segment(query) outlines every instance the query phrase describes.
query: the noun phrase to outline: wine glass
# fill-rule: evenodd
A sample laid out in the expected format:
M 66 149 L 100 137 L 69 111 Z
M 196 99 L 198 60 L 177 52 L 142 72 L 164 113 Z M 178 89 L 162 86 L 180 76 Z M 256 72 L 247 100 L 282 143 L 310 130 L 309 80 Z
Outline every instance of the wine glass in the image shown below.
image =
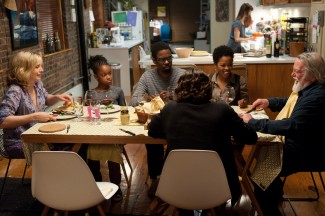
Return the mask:
M 235 92 L 234 87 L 230 86 L 226 86 L 224 90 L 221 93 L 221 97 L 222 101 L 223 101 L 229 104 L 235 99 Z
M 146 99 L 145 95 L 140 94 L 139 96 L 138 94 L 137 101 L 140 106 L 143 106 L 145 102 L 146 103 L 147 102 Z
M 77 120 L 75 121 L 81 121 L 83 120 L 79 118 L 82 116 L 83 116 L 83 98 L 81 97 L 75 97 L 73 98 L 74 108 L 74 113 L 77 117 Z
M 101 104 L 103 109 L 105 110 L 107 115 L 109 114 L 109 110 L 111 109 L 111 106 L 113 102 L 113 97 L 112 90 L 105 90 L 97 92 L 101 95 L 99 96 L 100 100 L 100 104 Z M 107 118 L 102 120 L 106 121 L 108 121 L 111 119 Z

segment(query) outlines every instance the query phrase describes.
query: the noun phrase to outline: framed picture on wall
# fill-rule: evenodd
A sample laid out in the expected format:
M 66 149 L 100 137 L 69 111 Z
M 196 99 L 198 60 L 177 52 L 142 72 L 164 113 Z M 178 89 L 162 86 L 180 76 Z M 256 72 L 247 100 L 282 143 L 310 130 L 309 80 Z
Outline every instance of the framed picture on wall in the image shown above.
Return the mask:
M 36 4 L 36 0 L 22 0 L 17 2 L 17 11 L 8 10 L 9 19 L 10 23 L 10 31 L 11 35 L 12 49 L 15 50 L 36 45 L 38 44 L 38 36 L 37 19 Z
M 157 17 L 166 17 L 166 7 L 164 6 L 158 6 L 157 9 Z

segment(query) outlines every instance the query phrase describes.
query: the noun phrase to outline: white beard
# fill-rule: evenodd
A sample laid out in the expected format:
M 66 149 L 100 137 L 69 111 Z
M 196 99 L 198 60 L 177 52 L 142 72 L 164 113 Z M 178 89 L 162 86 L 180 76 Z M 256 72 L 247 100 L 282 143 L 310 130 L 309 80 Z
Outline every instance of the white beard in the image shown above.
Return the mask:
M 300 80 L 299 82 L 296 78 L 293 86 L 292 89 L 293 92 L 297 93 L 305 88 L 310 84 L 312 83 L 307 82 L 306 81 L 303 85 Z

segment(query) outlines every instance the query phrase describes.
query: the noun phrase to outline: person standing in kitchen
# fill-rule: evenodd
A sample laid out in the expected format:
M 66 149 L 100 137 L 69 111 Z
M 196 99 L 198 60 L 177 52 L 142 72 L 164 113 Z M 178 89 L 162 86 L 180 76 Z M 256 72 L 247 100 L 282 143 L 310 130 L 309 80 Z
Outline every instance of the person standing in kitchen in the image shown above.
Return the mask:
M 172 62 L 173 58 L 171 49 L 167 43 L 161 41 L 153 44 L 151 48 L 151 57 L 156 67 L 152 69 L 146 70 L 140 79 L 135 90 L 130 102 L 130 106 L 137 106 L 139 103 L 139 98 L 143 98 L 144 95 L 147 101 L 149 101 L 156 96 L 160 96 L 163 101 L 168 100 L 169 96 L 169 92 L 166 90 L 173 91 L 176 87 L 179 79 L 185 72 L 185 70 L 172 66 Z M 162 169 L 164 157 L 164 146 L 160 144 L 146 145 L 147 153 L 148 172 L 152 183 L 148 191 L 149 197 L 154 197 L 157 188 L 158 182 L 158 177 L 160 176 Z
M 245 28 L 247 25 L 247 23 L 251 16 L 251 12 L 253 11 L 253 7 L 248 3 L 245 3 L 241 5 L 240 9 L 236 18 L 233 22 L 231 27 L 230 36 L 228 41 L 226 45 L 232 49 L 235 53 L 242 53 L 243 51 L 241 46 L 241 42 L 244 42 L 250 40 L 255 40 L 255 37 L 251 36 L 247 36 L 245 33 Z

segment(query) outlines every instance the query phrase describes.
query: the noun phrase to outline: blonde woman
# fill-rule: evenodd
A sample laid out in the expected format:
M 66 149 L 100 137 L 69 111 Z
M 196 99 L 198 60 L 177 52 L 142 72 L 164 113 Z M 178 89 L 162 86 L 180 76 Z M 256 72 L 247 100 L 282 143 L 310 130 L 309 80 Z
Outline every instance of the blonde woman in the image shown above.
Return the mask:
M 41 79 L 44 71 L 42 57 L 38 54 L 27 51 L 22 51 L 18 53 L 11 59 L 7 79 L 8 89 L 0 105 L 0 128 L 3 128 L 3 137 L 4 147 L 9 156 L 14 157 L 24 157 L 20 135 L 26 130 L 38 122 L 56 121 L 55 117 L 44 111 L 46 106 L 50 106 L 60 101 L 64 101 L 65 104 L 70 103 L 71 100 L 69 95 L 64 94 L 60 95 L 55 95 L 49 94 L 43 86 Z

